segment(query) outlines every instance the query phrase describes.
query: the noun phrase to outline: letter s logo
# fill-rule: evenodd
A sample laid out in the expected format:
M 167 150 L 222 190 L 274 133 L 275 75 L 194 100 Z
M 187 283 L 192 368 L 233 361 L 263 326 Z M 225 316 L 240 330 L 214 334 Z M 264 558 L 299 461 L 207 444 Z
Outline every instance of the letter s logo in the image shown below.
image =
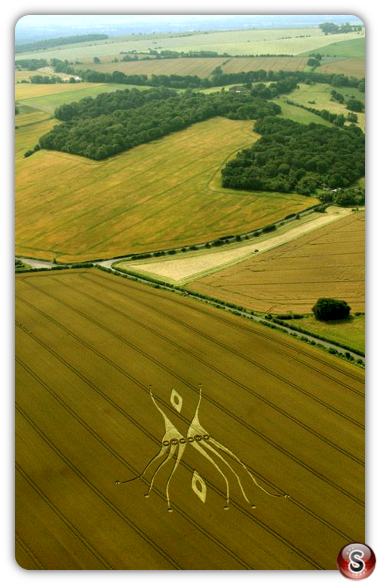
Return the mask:
M 365 566 L 365 562 L 361 560 L 364 555 L 363 551 L 357 550 L 353 550 L 355 551 L 350 552 L 349 558 L 350 558 L 349 568 L 351 572 L 356 573 L 360 573 L 364 570 Z

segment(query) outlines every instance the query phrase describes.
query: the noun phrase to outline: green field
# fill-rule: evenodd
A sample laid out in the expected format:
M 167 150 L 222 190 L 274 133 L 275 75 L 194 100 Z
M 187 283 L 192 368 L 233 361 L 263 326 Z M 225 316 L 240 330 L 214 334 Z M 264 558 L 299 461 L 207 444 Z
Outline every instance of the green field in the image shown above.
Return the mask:
M 287 98 L 293 100 L 293 92 L 288 96 L 271 100 L 279 105 L 280 105 L 282 110 L 281 117 L 287 118 L 299 123 L 308 124 L 312 122 L 319 124 L 330 126 L 333 125 L 326 120 L 308 111 L 286 103 Z
M 364 314 L 359 316 L 351 316 L 347 319 L 340 321 L 334 321 L 326 322 L 318 321 L 312 316 L 308 316 L 299 321 L 295 322 L 295 324 L 310 332 L 323 336 L 333 341 L 347 345 L 359 351 L 365 352 L 365 318 Z
M 16 85 L 16 103 L 28 106 L 50 113 L 54 113 L 55 109 L 64 104 L 90 97 L 95 97 L 100 94 L 115 91 L 135 88 L 139 90 L 146 89 L 142 86 L 138 86 L 114 84 L 91 84 L 79 83 L 75 85 L 62 84 L 44 85 L 35 85 L 27 86 L 23 84 Z M 43 95 L 30 96 L 34 88 L 41 92 Z M 25 95 L 30 97 L 23 97 Z
M 299 89 L 294 90 L 289 96 L 291 100 L 302 105 L 320 110 L 326 109 L 332 113 L 347 115 L 348 111 L 345 105 L 331 100 L 331 92 L 333 88 L 327 84 L 320 84 L 310 85 L 299 83 Z M 346 100 L 352 97 L 361 101 L 364 103 L 365 99 L 365 95 L 355 88 L 335 88 L 337 92 L 343 95 Z M 365 130 L 365 113 L 358 113 L 358 126 Z M 314 114 L 303 110 L 299 110 L 305 114 L 309 114 L 316 117 Z M 325 122 L 322 118 L 318 118 L 319 123 Z M 279 99 L 278 103 L 283 107 Z M 289 98 L 285 97 L 282 101 Z M 316 103 L 311 104 L 312 100 Z M 285 116 L 290 118 L 290 115 Z
M 351 33 L 356 35 L 356 38 L 352 38 L 348 40 L 342 40 L 328 44 L 322 47 L 318 52 L 323 55 L 330 56 L 339 56 L 349 58 L 365 58 L 365 39 L 364 35 L 360 32 L 360 38 L 357 38 L 359 33 Z M 308 54 L 314 51 L 309 51 L 304 54 Z M 329 36 L 327 38 L 331 39 L 333 37 Z M 341 36 L 339 34 L 339 39 Z

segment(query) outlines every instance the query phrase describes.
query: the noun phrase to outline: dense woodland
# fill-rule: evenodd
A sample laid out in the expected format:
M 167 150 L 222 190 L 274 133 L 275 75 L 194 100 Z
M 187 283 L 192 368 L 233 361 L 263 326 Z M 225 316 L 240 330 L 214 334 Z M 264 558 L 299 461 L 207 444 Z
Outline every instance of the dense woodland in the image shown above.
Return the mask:
M 56 110 L 55 117 L 63 122 L 41 138 L 34 150 L 28 151 L 26 157 L 40 148 L 58 150 L 100 160 L 216 116 L 225 116 L 231 119 L 256 119 L 255 129 L 263 137 L 249 149 L 243 151 L 222 170 L 223 186 L 237 189 L 291 192 L 295 191 L 307 195 L 314 193 L 321 188 L 333 189 L 346 187 L 364 174 L 364 135 L 360 129 L 353 127 L 338 129 L 344 125 L 345 117 L 305 106 L 298 106 L 311 111 L 333 123 L 338 128 L 327 128 L 314 123 L 307 126 L 288 120 L 273 118 L 282 111 L 279 106 L 268 101 L 280 95 L 291 93 L 299 83 L 329 83 L 333 87 L 353 87 L 365 92 L 365 81 L 339 74 L 327 74 L 299 71 L 267 71 L 263 70 L 226 74 L 217 66 L 209 79 L 202 79 L 197 76 L 163 75 L 127 75 L 121 72 L 105 73 L 91 70 L 77 71 L 70 62 L 53 59 L 49 62 L 57 73 L 77 74 L 85 81 L 136 85 L 154 87 L 146 91 L 127 90 L 101 94 L 95 98 L 86 98 L 78 102 L 64 105 Z M 233 91 L 204 95 L 193 90 L 207 87 L 229 85 L 235 83 L 243 84 Z M 361 101 L 351 99 L 346 102 L 347 109 L 359 111 L 364 107 Z M 58 78 L 53 76 L 45 81 L 42 76 L 34 76 L 37 83 L 54 83 Z M 344 97 L 332 89 L 332 100 L 345 103 Z M 187 89 L 181 96 L 173 89 Z M 32 60 L 29 66 L 36 66 L 40 60 Z M 351 112 L 350 122 L 358 118 Z M 29 65 L 22 59 L 23 66 Z
M 127 90 L 103 94 L 95 98 L 87 98 L 76 105 L 71 104 L 59 107 L 55 115 L 66 122 L 55 126 L 50 132 L 40 138 L 39 147 L 76 154 L 97 160 L 101 160 L 139 145 L 183 129 L 195 123 L 217 116 L 223 116 L 233 119 L 259 119 L 269 115 L 275 115 L 281 112 L 281 108 L 277 105 L 246 94 L 220 93 L 206 95 L 189 90 L 181 95 L 163 88 L 146 92 L 135 90 Z
M 302 194 L 309 195 L 316 192 L 318 188 L 334 189 L 348 186 L 365 174 L 365 138 L 363 132 L 353 125 L 343 129 L 328 127 L 312 123 L 308 125 L 300 124 L 287 119 L 271 117 L 256 121 L 254 128 L 262 136 L 253 146 L 238 153 L 237 157 L 226 164 L 222 172 L 223 186 L 236 189 L 290 192 L 295 191 Z

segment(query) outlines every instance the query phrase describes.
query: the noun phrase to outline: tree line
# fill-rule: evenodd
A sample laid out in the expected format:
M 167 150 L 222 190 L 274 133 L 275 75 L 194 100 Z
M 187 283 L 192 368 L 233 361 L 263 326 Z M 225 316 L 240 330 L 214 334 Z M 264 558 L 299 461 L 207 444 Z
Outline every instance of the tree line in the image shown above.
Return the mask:
M 325 83 L 337 87 L 353 87 L 364 93 L 365 89 L 365 80 L 338 74 L 319 73 L 315 71 L 308 72 L 302 71 L 282 71 L 262 70 L 234 73 L 224 73 L 221 67 L 216 67 L 209 78 L 202 78 L 192 75 L 153 75 L 149 77 L 145 74 L 133 74 L 129 75 L 122 72 L 116 71 L 109 73 L 91 70 L 92 69 L 82 70 L 77 69 L 68 61 L 63 61 L 53 58 L 50 63 L 56 73 L 62 73 L 79 76 L 86 82 L 103 83 L 111 83 L 157 87 L 162 86 L 177 89 L 186 89 L 207 88 L 215 86 L 220 87 L 227 85 L 256 83 L 261 82 L 283 82 L 287 79 L 292 79 L 292 83 Z M 16 60 L 16 64 L 28 69 L 32 67 L 36 69 L 47 65 L 47 60 L 24 60 Z M 37 67 L 36 61 L 41 62 Z
M 40 50 L 47 49 L 54 47 L 63 45 L 79 43 L 83 42 L 92 41 L 104 40 L 110 38 L 105 34 L 87 34 L 85 35 L 78 35 L 66 37 L 60 37 L 52 39 L 38 41 L 31 43 L 24 44 L 20 44 L 15 46 L 15 54 Z
M 281 81 L 287 78 L 292 77 L 296 79 L 298 83 L 304 83 L 308 84 L 317 83 L 323 83 L 331 85 L 334 87 L 349 87 L 358 88 L 360 92 L 365 92 L 365 80 L 354 77 L 348 77 L 343 74 L 336 74 L 322 73 L 315 71 L 305 72 L 307 71 L 282 71 L 262 70 L 234 73 L 224 73 L 220 68 L 216 68 L 213 73 L 211 79 L 213 86 L 220 86 L 238 83 L 249 83 L 275 81 Z
M 305 195 L 313 194 L 319 189 L 331 189 L 346 187 L 365 174 L 365 138 L 363 132 L 353 125 L 343 129 L 328 127 L 313 123 L 306 125 L 297 123 L 289 119 L 266 117 L 256 122 L 253 129 L 263 136 L 251 147 L 242 151 L 222 169 L 222 181 L 223 187 L 238 189 L 289 192 L 295 191 Z
M 63 82 L 62 78 L 58 76 L 39 75 L 35 75 L 30 77 L 30 83 L 35 84 L 52 84 L 61 83 Z M 68 81 L 70 83 L 75 83 L 79 82 L 73 77 L 70 77 Z
M 361 25 L 351 25 L 347 23 L 341 25 L 337 25 L 329 22 L 320 23 L 319 27 L 325 35 L 332 34 L 340 34 L 352 32 L 359 32 L 363 29 Z
M 312 107 L 297 103 L 291 100 L 287 99 L 286 102 L 290 105 L 297 107 L 310 112 L 324 119 L 338 127 L 343 127 L 346 120 L 355 123 L 358 121 L 357 116 L 349 113 L 346 118 L 343 114 L 333 113 L 325 109 L 320 110 Z
M 59 125 L 54 126 L 52 130 L 40 138 L 38 148 L 62 151 L 87 157 L 96 160 L 101 160 L 139 145 L 159 138 L 215 116 L 223 116 L 232 119 L 258 119 L 270 115 L 275 115 L 281 112 L 280 106 L 245 94 L 236 94 L 224 92 L 206 95 L 189 91 L 179 95 L 175 92 L 168 93 L 163 89 L 144 92 L 135 90 L 114 92 L 93 98 L 85 98 L 80 106 L 68 105 L 58 108 L 56 115 L 67 121 Z M 135 95 L 147 92 L 145 96 Z

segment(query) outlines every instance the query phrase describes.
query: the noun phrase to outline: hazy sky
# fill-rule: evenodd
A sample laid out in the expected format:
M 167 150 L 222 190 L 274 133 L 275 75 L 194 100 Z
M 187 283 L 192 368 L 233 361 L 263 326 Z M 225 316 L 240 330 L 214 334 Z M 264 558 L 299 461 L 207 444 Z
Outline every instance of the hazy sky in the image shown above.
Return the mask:
M 159 21 L 164 21 L 173 23 L 186 20 L 199 21 L 213 19 L 237 18 L 236 16 L 216 14 L 210 15 L 202 14 L 198 15 L 172 14 L 159 14 L 149 15 L 145 14 L 139 15 L 134 14 L 132 15 L 110 14 L 106 15 L 86 14 L 49 14 L 39 15 L 27 14 L 19 19 L 18 24 L 24 26 L 38 26 L 52 24 L 71 25 L 69 24 L 84 25 L 89 25 L 97 23 L 121 23 L 126 22 L 133 23 Z M 257 15 L 239 15 L 239 18 L 248 18 L 273 19 L 278 18 L 272 14 L 263 14 Z M 360 18 L 352 15 L 349 20 L 355 20 Z M 291 18 L 291 15 L 286 15 L 287 18 Z M 305 18 L 310 17 L 308 14 Z

